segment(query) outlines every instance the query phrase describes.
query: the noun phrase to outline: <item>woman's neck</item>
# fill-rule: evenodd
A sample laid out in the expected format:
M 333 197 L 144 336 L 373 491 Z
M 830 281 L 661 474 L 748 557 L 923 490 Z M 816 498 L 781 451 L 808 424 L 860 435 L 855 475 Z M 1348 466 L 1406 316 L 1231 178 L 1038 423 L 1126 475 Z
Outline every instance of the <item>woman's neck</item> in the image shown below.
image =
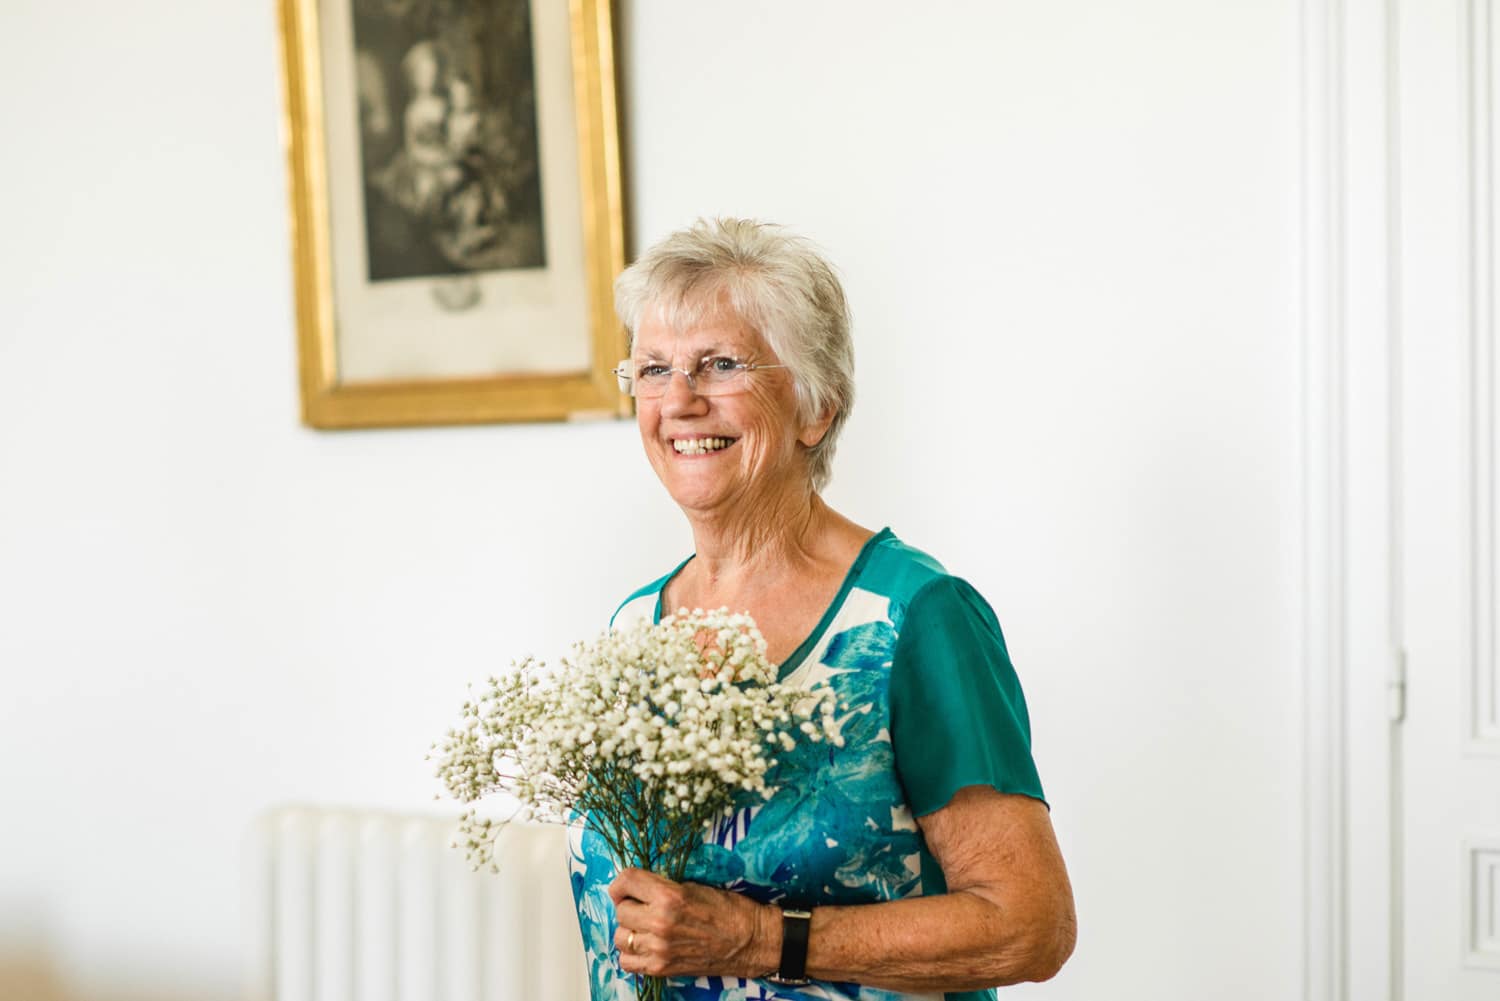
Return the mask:
M 729 602 L 795 577 L 817 576 L 819 570 L 835 569 L 841 574 L 852 539 L 860 542 L 870 534 L 828 507 L 817 494 L 809 491 L 777 498 L 737 517 L 731 515 L 711 516 L 689 513 L 695 544 L 695 556 L 689 568 L 685 597 L 704 605 Z

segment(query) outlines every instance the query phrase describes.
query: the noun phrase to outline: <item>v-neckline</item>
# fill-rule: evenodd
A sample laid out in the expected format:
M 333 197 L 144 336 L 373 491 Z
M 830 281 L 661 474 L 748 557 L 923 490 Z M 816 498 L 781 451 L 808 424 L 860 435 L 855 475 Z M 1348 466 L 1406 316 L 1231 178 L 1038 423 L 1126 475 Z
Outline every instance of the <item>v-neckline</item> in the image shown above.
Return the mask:
M 846 573 L 838 591 L 829 603 L 820 619 L 809 634 L 778 667 L 778 680 L 783 680 L 795 670 L 812 650 L 835 618 L 876 545 L 893 538 L 892 530 L 888 526 L 875 533 L 863 543 L 855 559 Z M 697 554 L 691 554 L 680 563 L 663 579 L 657 591 L 652 623 L 658 625 L 663 617 L 663 605 L 665 590 L 671 582 Z

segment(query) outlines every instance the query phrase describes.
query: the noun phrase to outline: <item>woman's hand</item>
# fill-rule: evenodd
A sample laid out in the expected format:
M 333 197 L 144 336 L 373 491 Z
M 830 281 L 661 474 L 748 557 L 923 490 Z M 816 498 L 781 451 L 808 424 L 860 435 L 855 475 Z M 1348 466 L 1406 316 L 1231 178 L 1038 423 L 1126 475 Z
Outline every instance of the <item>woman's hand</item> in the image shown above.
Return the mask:
M 618 929 L 615 939 L 623 971 L 654 976 L 704 975 L 760 977 L 777 969 L 780 947 L 780 913 L 741 895 L 692 883 L 678 883 L 642 869 L 624 869 L 608 888 L 616 907 Z

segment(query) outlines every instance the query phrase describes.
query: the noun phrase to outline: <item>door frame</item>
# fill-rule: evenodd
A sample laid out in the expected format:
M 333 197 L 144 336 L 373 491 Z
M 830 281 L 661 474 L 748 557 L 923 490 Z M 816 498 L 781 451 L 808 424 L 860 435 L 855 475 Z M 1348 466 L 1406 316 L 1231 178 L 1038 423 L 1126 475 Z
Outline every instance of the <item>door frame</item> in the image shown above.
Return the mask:
M 1401 577 L 1400 83 L 1401 0 L 1302 0 L 1300 13 L 1301 213 L 1303 705 L 1303 1001 L 1400 1001 L 1400 716 L 1404 694 Z

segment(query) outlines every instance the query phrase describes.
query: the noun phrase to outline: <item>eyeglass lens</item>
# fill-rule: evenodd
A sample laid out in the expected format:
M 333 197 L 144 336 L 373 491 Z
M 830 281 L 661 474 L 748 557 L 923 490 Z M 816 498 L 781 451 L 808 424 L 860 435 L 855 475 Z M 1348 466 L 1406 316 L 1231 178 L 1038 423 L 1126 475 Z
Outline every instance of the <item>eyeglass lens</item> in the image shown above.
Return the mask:
M 674 374 L 681 373 L 687 378 L 690 389 L 701 395 L 712 395 L 732 390 L 748 366 L 738 360 L 724 356 L 712 356 L 701 359 L 691 370 L 675 368 L 659 363 L 644 363 L 635 368 L 633 383 L 637 397 L 655 397 L 664 395 L 670 386 Z

